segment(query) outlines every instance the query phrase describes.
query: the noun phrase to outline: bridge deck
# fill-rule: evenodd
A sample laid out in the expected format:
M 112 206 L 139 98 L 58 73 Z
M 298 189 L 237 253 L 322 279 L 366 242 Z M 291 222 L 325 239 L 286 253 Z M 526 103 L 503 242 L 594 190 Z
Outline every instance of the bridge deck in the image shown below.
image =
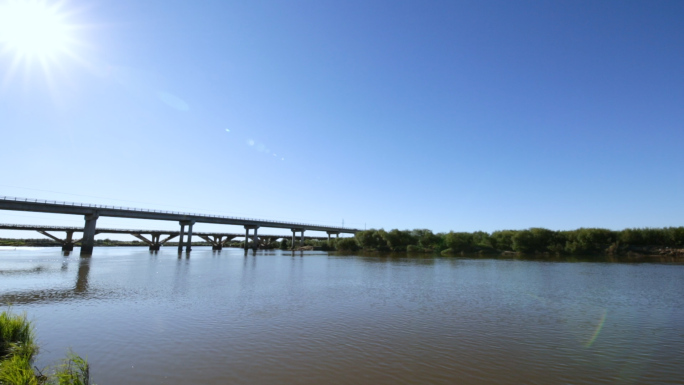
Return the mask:
M 0 224 L 0 230 L 20 230 L 37 231 L 84 232 L 83 227 L 48 226 L 40 225 L 27 225 L 5 224 Z M 97 228 L 96 231 L 97 234 L 148 234 L 179 235 L 181 231 L 167 230 L 119 229 Z M 201 232 L 193 232 L 194 235 L 203 236 L 217 236 L 238 238 L 245 237 L 244 233 Z M 292 237 L 289 235 L 277 235 L 259 234 L 258 238 L 271 238 L 275 239 Z M 328 238 L 324 236 L 304 236 L 304 239 L 311 239 L 324 240 Z
M 26 211 L 65 214 L 88 215 L 95 215 L 103 217 L 112 217 L 142 219 L 174 221 L 192 221 L 198 223 L 206 223 L 274 228 L 281 228 L 301 230 L 324 231 L 354 234 L 360 230 L 351 228 L 289 222 L 234 217 L 203 214 L 189 213 L 109 206 L 78 203 L 40 200 L 5 196 L 0 198 L 0 210 Z

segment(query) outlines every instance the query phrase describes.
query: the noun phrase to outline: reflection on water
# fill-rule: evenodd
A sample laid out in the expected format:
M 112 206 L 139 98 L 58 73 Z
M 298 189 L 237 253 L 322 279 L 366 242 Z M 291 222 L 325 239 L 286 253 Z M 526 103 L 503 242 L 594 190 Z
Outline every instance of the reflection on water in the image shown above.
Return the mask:
M 684 375 L 684 265 L 599 263 L 502 259 L 446 258 L 398 255 L 331 255 L 321 252 L 212 250 L 199 247 L 179 256 L 174 249 L 151 253 L 141 248 L 98 248 L 91 258 L 60 254 L 58 249 L 0 251 L 0 303 L 12 303 L 16 311 L 26 311 L 35 322 L 41 347 L 38 367 L 60 360 L 68 346 L 89 358 L 96 383 L 166 384 L 353 383 L 381 384 L 408 383 L 514 384 L 525 383 L 680 383 Z

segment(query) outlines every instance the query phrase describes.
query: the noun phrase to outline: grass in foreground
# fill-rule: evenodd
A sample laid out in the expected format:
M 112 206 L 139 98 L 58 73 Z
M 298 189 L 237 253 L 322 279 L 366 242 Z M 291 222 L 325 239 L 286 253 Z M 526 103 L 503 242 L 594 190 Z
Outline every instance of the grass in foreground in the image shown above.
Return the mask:
M 33 325 L 27 319 L 26 314 L 16 315 L 10 309 L 0 313 L 0 385 L 90 385 L 89 366 L 86 360 L 70 351 L 63 363 L 47 371 L 54 372 L 46 376 L 40 372 L 36 373 L 32 367 L 33 361 L 38 351 L 38 347 L 35 343 L 35 336 Z

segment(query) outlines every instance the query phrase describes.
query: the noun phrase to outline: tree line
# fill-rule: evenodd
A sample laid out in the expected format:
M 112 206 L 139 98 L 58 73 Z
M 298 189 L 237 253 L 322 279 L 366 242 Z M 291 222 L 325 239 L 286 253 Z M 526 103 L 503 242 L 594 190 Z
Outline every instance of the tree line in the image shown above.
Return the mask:
M 533 228 L 522 230 L 503 230 L 490 233 L 481 231 L 471 232 L 461 232 L 435 233 L 426 229 L 402 230 L 395 229 L 390 231 L 372 229 L 356 233 L 354 237 L 338 239 L 333 246 L 338 250 L 355 251 L 360 250 L 375 251 L 414 252 L 471 253 L 517 252 L 527 254 L 536 253 L 583 254 L 609 253 L 614 254 L 636 247 L 684 248 L 684 227 L 669 227 L 665 228 L 631 228 L 618 231 L 598 228 L 583 228 L 566 231 L 556 231 L 543 228 Z

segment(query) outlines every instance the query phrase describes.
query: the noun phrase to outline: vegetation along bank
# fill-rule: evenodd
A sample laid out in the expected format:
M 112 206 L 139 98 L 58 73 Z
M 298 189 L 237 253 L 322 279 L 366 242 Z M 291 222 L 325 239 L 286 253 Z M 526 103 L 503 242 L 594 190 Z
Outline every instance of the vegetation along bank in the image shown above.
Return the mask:
M 648 255 L 665 255 L 684 258 L 684 227 L 669 227 L 667 228 L 636 228 L 617 231 L 597 228 L 581 228 L 576 230 L 558 231 L 541 228 L 534 228 L 523 230 L 503 230 L 490 233 L 480 231 L 474 232 L 465 232 L 433 233 L 427 229 L 404 230 L 395 229 L 390 231 L 372 229 L 357 233 L 354 237 L 341 239 L 334 245 L 337 250 L 357 251 L 355 250 L 378 251 L 439 252 L 443 255 L 467 253 L 494 254 L 551 254 L 588 255 L 593 254 L 616 255 L 641 254 Z
M 40 370 L 32 366 L 34 359 L 38 352 L 38 347 L 35 342 L 35 334 L 33 326 L 27 319 L 25 314 L 20 315 L 14 314 L 9 309 L 0 313 L 0 385 L 40 385 L 44 384 L 67 385 L 86 385 L 90 383 L 89 366 L 86 360 L 71 352 L 67 354 L 67 358 L 60 364 L 54 367 Z

